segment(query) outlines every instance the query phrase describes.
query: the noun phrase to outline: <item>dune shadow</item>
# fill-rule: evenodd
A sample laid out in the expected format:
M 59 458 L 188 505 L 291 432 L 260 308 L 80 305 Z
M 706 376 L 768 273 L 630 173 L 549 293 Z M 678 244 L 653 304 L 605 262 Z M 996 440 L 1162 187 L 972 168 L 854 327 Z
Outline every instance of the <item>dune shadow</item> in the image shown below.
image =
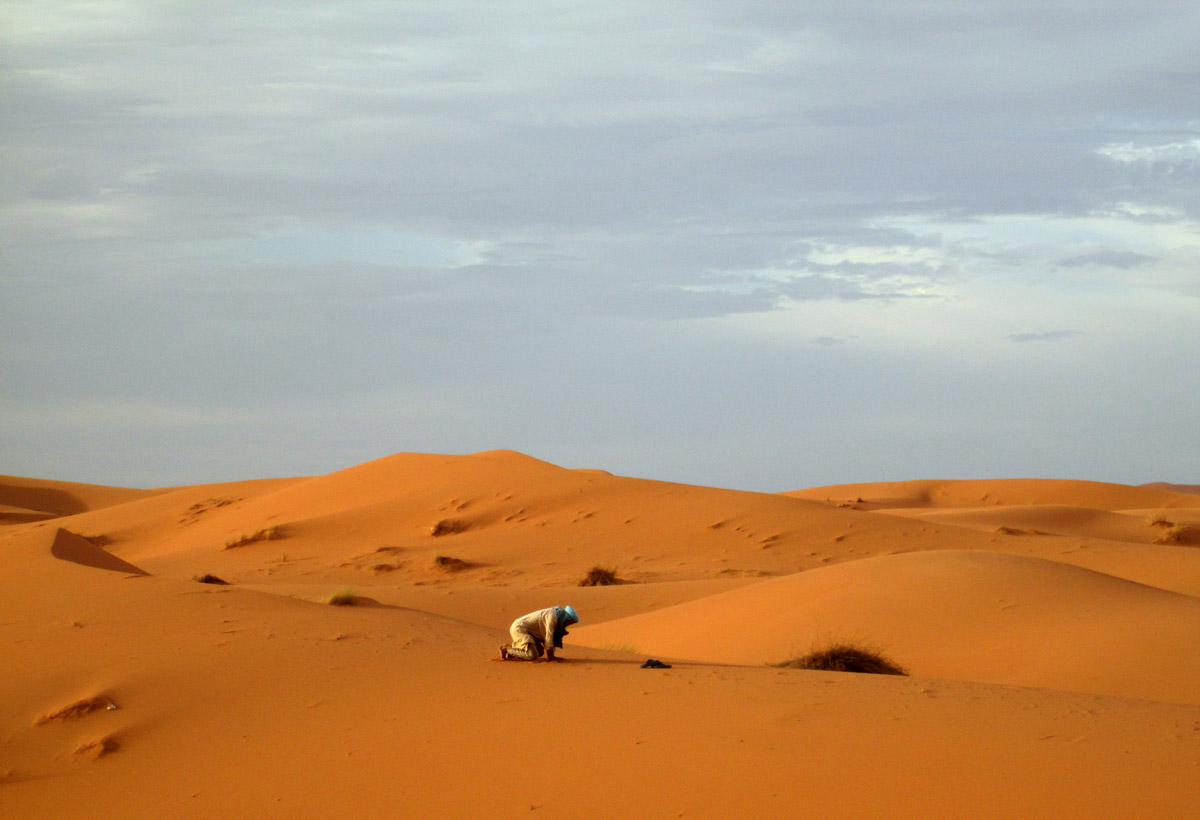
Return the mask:
M 628 659 L 618 658 L 578 657 L 566 657 L 560 656 L 560 662 L 576 665 L 631 665 L 639 668 L 650 658 L 642 657 Z M 658 659 L 673 668 L 725 667 L 731 665 L 696 661 L 686 661 L 667 659 Z
M 0 504 L 21 508 L 37 513 L 44 513 L 54 517 L 69 516 L 87 511 L 89 507 L 82 499 L 68 492 L 58 489 L 43 487 L 23 487 L 0 483 Z
M 50 550 L 53 557 L 66 561 L 93 568 L 139 575 L 150 575 L 146 571 L 117 557 L 98 546 L 91 540 L 60 527 L 57 532 Z
M 370 597 L 354 594 L 352 603 L 347 605 L 355 608 L 373 608 L 393 610 L 407 609 L 408 608 L 385 603 Z

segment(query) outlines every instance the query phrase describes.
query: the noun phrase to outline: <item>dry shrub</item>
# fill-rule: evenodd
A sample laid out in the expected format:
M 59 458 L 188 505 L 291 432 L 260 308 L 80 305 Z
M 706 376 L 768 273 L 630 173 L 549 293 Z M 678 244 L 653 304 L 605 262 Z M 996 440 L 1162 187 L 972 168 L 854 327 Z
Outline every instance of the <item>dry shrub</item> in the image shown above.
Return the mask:
M 1158 539 L 1159 543 L 1168 544 L 1179 544 L 1183 542 L 1184 538 L 1185 528 L 1181 525 L 1174 525 L 1165 531 Z
M 276 526 L 270 526 L 249 534 L 245 534 L 239 537 L 226 542 L 225 549 L 229 549 L 241 546 L 246 544 L 277 539 L 281 537 L 280 529 Z
M 345 588 L 334 593 L 324 599 L 324 603 L 331 605 L 342 606 L 353 605 L 356 601 L 356 596 L 352 588 Z
M 874 650 L 847 643 L 839 643 L 827 646 L 777 664 L 780 667 L 797 669 L 895 675 L 908 675 L 906 669 Z
M 613 569 L 600 566 L 594 566 L 577 585 L 584 587 L 614 585 L 619 583 L 619 579 Z
M 197 576 L 193 576 L 192 580 L 199 583 L 221 585 L 228 585 L 228 582 L 214 575 L 208 574 Z

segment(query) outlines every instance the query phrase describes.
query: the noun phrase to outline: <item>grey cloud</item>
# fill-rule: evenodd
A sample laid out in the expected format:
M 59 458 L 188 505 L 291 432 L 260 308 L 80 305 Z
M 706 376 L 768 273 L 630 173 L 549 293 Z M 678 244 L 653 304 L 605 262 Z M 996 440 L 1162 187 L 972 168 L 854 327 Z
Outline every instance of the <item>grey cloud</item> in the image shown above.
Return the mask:
M 886 285 L 879 285 L 864 281 L 824 274 L 810 274 L 790 278 L 779 285 L 780 291 L 791 299 L 804 300 L 835 299 L 848 301 L 909 299 L 918 298 L 936 298 L 930 295 L 918 292 L 915 288 L 902 289 L 891 289 Z
M 1096 184 L 1095 160 L 1081 140 L 1041 140 L 1013 120 L 996 118 L 994 96 L 962 93 L 984 78 L 1004 100 L 1020 85 L 999 71 L 1024 64 L 1011 53 L 1012 41 L 989 38 L 986 26 L 1018 22 L 1047 35 L 1048 16 L 1022 6 L 1003 16 L 975 8 L 938 20 L 959 35 L 931 37 L 919 14 L 882 12 L 889 22 L 934 50 L 925 58 L 885 28 L 847 27 L 848 17 L 814 6 L 757 8 L 775 27 L 755 30 L 756 10 L 726 29 L 705 20 L 706 13 L 649 5 L 642 11 L 559 20 L 516 18 L 537 32 L 539 48 L 515 48 L 487 32 L 487 15 L 466 15 L 473 23 L 451 24 L 453 8 L 389 14 L 377 7 L 352 15 L 341 9 L 320 22 L 302 8 L 246 11 L 217 29 L 208 17 L 187 21 L 202 45 L 182 52 L 188 71 L 159 80 L 139 80 L 139 62 L 159 62 L 165 55 L 150 42 L 180 29 L 193 9 L 185 4 L 159 14 L 128 47 L 131 64 L 119 77 L 161 104 L 126 102 L 104 127 L 129 161 L 161 166 L 148 194 L 166 202 L 191 199 L 204 211 L 245 202 L 241 225 L 272 213 L 321 220 L 352 218 L 435 220 L 457 233 L 510 222 L 531 225 L 717 216 L 713 206 L 743 208 L 749 221 L 777 203 L 793 213 L 806 190 L 875 197 L 882 202 L 918 195 L 944 207 L 980 212 L 1025 208 L 1035 192 L 1043 209 L 1086 208 L 1077 193 Z M 702 69 L 713 58 L 799 37 L 797 64 L 782 71 L 724 77 Z M 885 130 L 826 117 L 819 96 L 835 90 L 868 111 L 895 111 Z M 689 31 L 665 59 L 630 59 L 632 44 L 670 27 Z M 1098 16 L 1085 33 L 1107 43 L 1129 21 L 1113 8 Z M 978 25 L 978 40 L 993 43 L 979 59 L 956 39 Z M 111 58 L 111 43 L 73 44 L 85 60 Z M 647 30 L 633 42 L 610 34 L 632 16 Z M 128 134 L 157 132 L 164 141 L 129 152 Z M 970 72 L 945 72 L 947 54 L 969 62 Z M 230 60 L 249 60 L 252 70 L 238 76 L 222 68 Z M 336 60 L 304 56 L 326 53 L 332 43 L 345 50 Z M 26 61 L 68 58 L 23 50 Z M 498 10 L 492 23 L 505 24 L 515 15 Z M 811 98 L 820 92 L 811 110 L 790 101 Z M 116 91 L 92 85 L 78 96 Z M 562 62 L 567 42 L 574 61 Z
M 1130 251 L 1117 251 L 1105 250 L 1063 259 L 1058 262 L 1060 266 L 1069 268 L 1091 266 L 1095 265 L 1123 269 L 1128 269 L 1145 266 L 1156 261 L 1156 257 Z
M 1055 331 L 1031 332 L 1027 332 L 1008 335 L 1006 338 L 1010 341 L 1017 343 L 1042 342 L 1048 342 L 1057 341 L 1080 336 L 1081 332 L 1077 330 L 1053 330 Z
M 778 458 L 769 438 L 795 442 L 797 412 L 829 432 L 846 408 L 885 393 L 882 414 L 860 419 L 874 430 L 913 401 L 905 367 L 919 331 L 895 343 L 894 380 L 863 363 L 860 349 L 883 343 L 820 321 L 838 311 L 918 311 L 917 328 L 955 316 L 960 335 L 995 341 L 1005 330 L 987 319 L 1029 295 L 1010 292 L 993 306 L 979 285 L 1036 278 L 1046 298 L 1084 311 L 1057 279 L 1090 276 L 1105 266 L 1187 294 L 1195 290 L 1187 248 L 1172 261 L 1096 239 L 1029 251 L 1020 240 L 956 244 L 939 236 L 937 224 L 1007 214 L 1033 217 L 1108 214 L 1125 202 L 1150 208 L 1128 220 L 1164 227 L 1200 218 L 1200 194 L 1187 155 L 1159 164 L 1116 161 L 1101 149 L 1185 144 L 1194 138 L 1195 40 L 1200 8 L 1187 3 L 1061 2 L 890 4 L 867 2 L 570 3 L 551 14 L 536 3 L 454 3 L 122 3 L 1 5 L 0 138 L 0 382 L 21 407 L 218 407 L 217 421 L 252 407 L 280 413 L 311 395 L 331 396 L 288 430 L 336 454 L 335 437 L 320 429 L 356 400 L 403 403 L 434 395 L 443 418 L 396 413 L 410 449 L 503 446 L 630 459 L 601 467 L 639 471 L 664 462 L 689 470 L 699 441 L 720 441 L 724 458 L 748 441 L 763 458 Z M 372 231 L 477 251 L 475 259 L 413 260 L 365 238 Z M 235 443 L 288 472 L 283 435 L 248 422 Z M 58 445 L 10 426 L 4 446 L 33 462 Z M 377 423 L 352 448 L 367 458 L 390 448 L 396 429 Z M 755 418 L 710 396 L 713 382 L 759 397 Z M 1060 340 L 1077 331 L 1011 334 L 1012 342 Z M 885 225 L 906 216 L 934 226 L 923 235 Z M 787 342 L 759 346 L 751 329 L 767 324 Z M 155 443 L 181 461 L 208 458 L 163 439 Z M 896 448 L 917 459 L 934 437 Z M 942 378 L 937 362 L 924 362 L 927 387 Z M 990 372 L 999 393 L 1018 377 Z M 216 422 L 204 439 L 210 451 L 222 442 Z M 840 261 L 820 261 L 822 251 L 850 248 Z M 920 250 L 936 261 L 906 263 Z M 255 431 L 275 443 L 255 448 Z M 292 256 L 276 251 L 293 236 Z

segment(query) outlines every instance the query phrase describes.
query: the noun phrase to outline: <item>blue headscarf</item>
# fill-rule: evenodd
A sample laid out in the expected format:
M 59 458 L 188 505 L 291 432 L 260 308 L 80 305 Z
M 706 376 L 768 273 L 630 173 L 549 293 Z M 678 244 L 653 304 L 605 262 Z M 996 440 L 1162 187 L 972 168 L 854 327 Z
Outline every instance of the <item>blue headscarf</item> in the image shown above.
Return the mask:
M 579 623 L 579 618 L 576 611 L 573 607 L 568 605 L 560 608 L 570 623 Z

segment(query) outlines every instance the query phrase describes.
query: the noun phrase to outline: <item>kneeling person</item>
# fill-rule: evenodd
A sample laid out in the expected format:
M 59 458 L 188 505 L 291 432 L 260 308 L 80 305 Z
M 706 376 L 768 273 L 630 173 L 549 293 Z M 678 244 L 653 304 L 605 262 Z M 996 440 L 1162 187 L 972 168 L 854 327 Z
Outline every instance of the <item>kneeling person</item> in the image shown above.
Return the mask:
M 512 643 L 500 646 L 500 656 L 502 660 L 536 660 L 545 654 L 548 661 L 558 660 L 554 653 L 556 648 L 561 648 L 563 638 L 567 633 L 566 627 L 579 621 L 576 611 L 570 606 L 555 606 L 527 614 L 514 621 L 510 628 Z

